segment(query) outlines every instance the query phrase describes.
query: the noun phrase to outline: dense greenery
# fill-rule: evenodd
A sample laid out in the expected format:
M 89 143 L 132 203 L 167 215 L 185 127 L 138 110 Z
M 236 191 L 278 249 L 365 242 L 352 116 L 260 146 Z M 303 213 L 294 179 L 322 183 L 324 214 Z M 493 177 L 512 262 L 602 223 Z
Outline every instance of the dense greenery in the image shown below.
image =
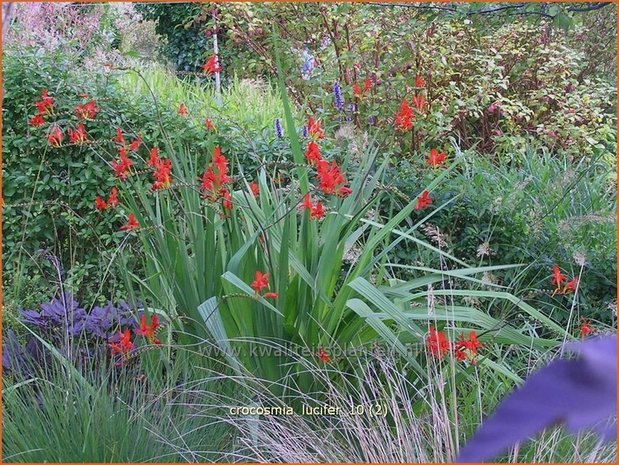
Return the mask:
M 89 5 L 90 21 L 77 6 L 21 6 L 3 53 L 4 100 L 3 105 L 3 458 L 7 461 L 450 461 L 500 399 L 558 352 L 564 342 L 613 331 L 616 324 L 616 190 L 615 39 L 614 6 L 558 4 L 196 4 Z M 600 446 L 593 435 L 582 434 L 575 442 L 554 428 L 542 438 L 509 451 L 500 461 L 614 461 L 616 446 Z M 382 415 L 303 416 L 235 414 L 235 407 L 339 406 L 346 410 L 351 405 L 386 408 Z M 220 45 L 221 90 L 203 66 L 212 55 L 214 32 Z M 78 40 L 67 38 L 62 24 L 74 26 Z

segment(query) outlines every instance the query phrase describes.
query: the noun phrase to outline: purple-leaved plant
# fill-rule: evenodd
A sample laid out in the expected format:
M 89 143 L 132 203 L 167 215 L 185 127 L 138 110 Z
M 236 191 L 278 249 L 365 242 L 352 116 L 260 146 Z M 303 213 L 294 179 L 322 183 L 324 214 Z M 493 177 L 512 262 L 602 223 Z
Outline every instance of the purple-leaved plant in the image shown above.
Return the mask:
M 110 302 L 103 306 L 97 306 L 88 311 L 80 305 L 71 293 L 66 292 L 41 305 L 39 310 L 20 310 L 21 321 L 39 337 L 30 334 L 25 339 L 25 345 L 21 344 L 13 331 L 9 329 L 4 338 L 2 358 L 4 373 L 10 372 L 17 376 L 24 377 L 32 374 L 34 367 L 44 365 L 49 359 L 47 350 L 38 337 L 45 341 L 65 356 L 78 364 L 97 356 L 108 352 L 108 343 L 117 341 L 119 330 L 130 329 L 134 334 L 139 325 L 138 322 L 143 312 L 139 311 L 123 300 L 114 305 Z
M 128 304 L 122 301 L 115 306 L 110 302 L 102 307 L 95 307 L 89 312 L 82 308 L 70 293 L 67 292 L 47 303 L 42 304 L 39 311 L 31 310 L 21 310 L 21 319 L 26 324 L 47 331 L 51 330 L 75 337 L 83 333 L 91 337 L 106 339 L 121 328 L 135 329 L 138 323 L 135 310 Z

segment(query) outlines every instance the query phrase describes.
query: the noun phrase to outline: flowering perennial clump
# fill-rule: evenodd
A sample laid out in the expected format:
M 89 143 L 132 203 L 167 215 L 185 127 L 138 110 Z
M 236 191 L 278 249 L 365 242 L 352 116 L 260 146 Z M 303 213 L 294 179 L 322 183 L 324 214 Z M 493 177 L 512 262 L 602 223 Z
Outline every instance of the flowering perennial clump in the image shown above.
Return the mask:
M 113 355 L 117 355 L 119 354 L 125 357 L 133 350 L 134 344 L 131 339 L 131 331 L 127 328 L 124 332 L 119 332 L 117 338 L 119 342 L 110 342 L 109 345 Z
M 417 74 L 415 78 L 415 87 L 418 88 L 423 88 L 425 87 L 425 83 L 421 75 Z
M 363 88 L 362 88 L 357 81 L 353 85 L 353 95 L 356 97 L 363 97 L 371 90 L 372 86 L 372 81 L 370 78 L 366 78 L 364 82 Z
M 130 176 L 131 172 L 131 168 L 133 165 L 133 161 L 129 159 L 126 149 L 122 147 L 118 148 L 119 156 L 119 161 L 114 160 L 111 163 L 112 168 L 116 177 L 124 181 Z
M 107 201 L 103 200 L 103 198 L 98 195 L 95 199 L 95 208 L 99 211 L 103 211 L 109 208 L 115 208 L 119 204 L 118 197 L 118 191 L 116 187 L 112 187 L 109 195 Z
M 430 327 L 426 340 L 426 347 L 430 355 L 434 358 L 441 360 L 447 355 L 451 353 L 459 361 L 468 361 L 474 365 L 476 362 L 476 357 L 483 344 L 477 339 L 477 335 L 475 331 L 471 331 L 467 340 L 462 334 L 455 344 L 451 343 L 444 331 L 437 331 L 434 327 Z

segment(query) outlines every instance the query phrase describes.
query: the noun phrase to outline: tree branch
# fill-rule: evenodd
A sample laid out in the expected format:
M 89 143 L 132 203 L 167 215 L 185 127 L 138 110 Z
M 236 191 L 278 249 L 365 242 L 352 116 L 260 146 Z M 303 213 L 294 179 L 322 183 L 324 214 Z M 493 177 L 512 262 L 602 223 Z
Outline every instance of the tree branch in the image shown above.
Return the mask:
M 597 2 L 597 3 L 588 7 L 572 7 L 566 9 L 568 10 L 565 11 L 572 12 L 582 12 L 598 10 L 614 3 L 615 2 Z
M 395 3 L 369 2 L 370 5 L 385 7 L 396 7 L 411 8 L 421 10 L 435 10 L 444 11 L 452 13 L 457 13 L 459 12 L 458 8 L 430 5 L 418 5 L 407 3 Z M 489 14 L 501 11 L 512 10 L 520 10 L 527 5 L 523 3 L 508 5 L 482 10 L 465 12 L 466 16 Z M 598 10 L 614 3 L 615 2 L 596 2 L 588 7 L 574 7 L 566 8 L 566 12 L 584 12 Z M 544 12 L 523 11 L 523 12 L 512 13 L 510 14 L 535 15 L 553 19 L 555 16 L 544 13 Z

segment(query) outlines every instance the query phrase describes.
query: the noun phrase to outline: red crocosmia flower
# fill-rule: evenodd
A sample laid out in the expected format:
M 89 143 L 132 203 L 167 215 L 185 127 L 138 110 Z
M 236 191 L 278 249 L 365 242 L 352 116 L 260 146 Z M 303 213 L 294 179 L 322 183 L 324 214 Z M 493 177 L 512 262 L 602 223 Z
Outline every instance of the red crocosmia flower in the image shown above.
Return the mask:
M 161 160 L 155 168 L 153 175 L 154 181 L 152 188 L 155 191 L 167 188 L 171 185 L 171 159 L 164 159 L 166 160 Z
M 118 337 L 119 335 L 119 342 L 115 343 L 108 343 L 111 349 L 113 354 L 119 354 L 126 355 L 133 349 L 134 345 L 131 339 L 131 330 L 127 329 L 123 332 L 119 332 Z
M 87 134 L 83 124 L 79 123 L 75 129 L 68 128 L 68 136 L 70 144 L 80 144 L 84 143 L 87 139 Z
M 446 154 L 438 151 L 438 150 L 434 148 L 430 150 L 430 154 L 428 159 L 427 162 L 430 166 L 435 166 L 433 167 L 439 166 L 446 160 L 447 156 Z
M 99 211 L 105 211 L 108 206 L 108 204 L 99 196 L 97 196 L 95 200 L 95 208 Z
M 140 227 L 139 223 L 138 222 L 133 213 L 128 214 L 128 221 L 125 225 L 120 227 L 120 230 L 125 231 L 132 231 Z
M 113 140 L 113 141 L 123 145 L 125 144 L 125 140 L 122 132 L 120 128 L 117 128 L 116 131 L 116 135 Z
M 222 155 L 221 148 L 217 146 L 214 148 L 213 157 L 213 163 L 218 170 L 222 172 L 228 173 L 228 161 L 225 156 Z
M 42 101 L 37 101 L 36 103 L 35 101 L 35 106 L 37 109 L 38 114 L 45 115 L 49 113 L 48 106 Z
M 576 292 L 579 282 L 578 278 L 575 278 L 568 282 L 567 282 L 563 289 L 563 294 L 572 293 Z
M 79 119 L 91 120 L 95 119 L 97 113 L 100 111 L 96 104 L 94 100 L 90 100 L 90 101 L 84 104 L 78 105 L 76 106 L 75 111 L 76 114 Z
M 430 199 L 429 194 L 427 191 L 423 191 L 421 195 L 417 198 L 417 203 L 415 209 L 416 210 L 421 210 L 426 208 L 432 204 L 432 200 Z
M 51 128 L 49 133 L 48 134 L 47 139 L 49 144 L 55 147 L 60 147 L 64 136 L 62 132 L 58 126 L 53 126 L 55 127 Z
M 115 173 L 115 176 L 122 180 L 126 180 L 131 173 L 131 167 L 133 163 L 128 157 L 126 151 L 123 147 L 120 147 L 118 151 L 119 151 L 120 159 L 119 161 L 112 161 L 111 165 Z
M 329 363 L 331 360 L 331 359 L 327 352 L 321 347 L 318 351 L 317 355 L 320 360 L 325 363 Z
M 483 347 L 483 344 L 478 340 L 475 332 L 471 331 L 469 334 L 469 340 L 465 339 L 462 334 L 460 338 L 457 342 L 454 349 L 456 358 L 460 361 L 468 360 L 473 364 L 475 364 L 475 358 L 477 354 L 479 349 Z
M 553 267 L 551 280 L 551 284 L 556 286 L 558 290 L 559 288 L 560 290 L 561 284 L 565 281 L 567 281 L 567 277 L 561 273 L 560 269 L 556 263 Z
M 413 126 L 414 116 L 412 110 L 404 98 L 401 103 L 400 109 L 395 117 L 395 124 L 396 128 L 403 131 L 410 130 Z
M 148 166 L 154 168 L 156 168 L 159 164 L 161 160 L 160 161 L 159 155 L 158 148 L 155 147 L 150 150 L 150 157 L 148 162 Z
M 325 210 L 323 204 L 319 201 L 312 207 L 310 215 L 310 219 L 317 219 L 319 220 L 325 217 Z
M 224 189 L 222 192 L 223 204 L 223 208 L 227 210 L 231 210 L 233 207 L 233 205 L 230 192 L 228 189 Z
M 136 334 L 145 337 L 150 344 L 157 344 L 160 342 L 154 338 L 157 330 L 159 326 L 158 316 L 155 314 L 152 315 L 150 324 L 146 324 L 146 315 L 142 314 L 140 321 L 140 327 L 136 330 Z
M 423 95 L 414 95 L 412 98 L 412 103 L 418 112 L 423 112 L 427 103 Z
M 423 88 L 425 87 L 425 83 L 421 75 L 416 75 L 415 80 L 415 87 L 418 88 Z
M 209 191 L 213 192 L 217 178 L 212 168 L 213 167 L 208 166 L 206 170 L 202 177 L 201 191 Z
M 427 349 L 432 356 L 438 359 L 442 359 L 450 352 L 451 346 L 444 332 L 440 331 L 436 331 L 433 327 L 430 327 L 428 336 L 426 338 L 426 345 Z
M 321 127 L 321 124 L 319 120 L 314 120 L 313 117 L 309 117 L 307 125 L 308 134 L 309 134 L 311 138 L 316 139 L 324 139 L 324 132 Z
M 142 143 L 142 139 L 140 135 L 138 135 L 131 143 L 129 146 L 129 151 L 136 151 Z
M 263 273 L 256 270 L 255 279 L 251 284 L 251 286 L 255 291 L 258 295 L 263 289 L 267 289 L 269 284 L 268 283 L 269 273 Z
M 352 189 L 349 187 L 347 186 L 343 186 L 338 189 L 337 194 L 340 197 L 347 197 L 352 193 Z
M 225 201 L 224 208 L 231 208 L 232 204 L 230 200 L 230 195 L 225 186 L 232 181 L 229 176 L 228 160 L 221 153 L 220 147 L 215 147 L 212 164 L 207 168 L 202 178 L 201 190 L 209 200 L 214 201 L 225 195 Z
M 188 110 L 184 103 L 181 103 L 178 110 L 178 114 L 181 116 L 186 117 L 188 116 Z
M 42 90 L 41 98 L 44 103 L 48 106 L 50 107 L 53 106 L 54 100 L 51 96 L 48 95 L 48 91 L 45 89 Z
M 48 114 L 53 111 L 53 107 L 54 99 L 48 95 L 47 90 L 44 89 L 42 92 L 41 99 L 40 101 L 35 102 L 35 105 L 39 114 L 42 115 Z
M 205 121 L 205 123 L 206 129 L 214 131 L 216 128 L 214 124 L 211 119 L 207 118 Z
M 335 161 L 330 164 L 325 160 L 321 160 L 318 164 L 317 171 L 319 182 L 318 188 L 322 190 L 326 194 L 335 194 L 341 186 L 347 183 Z
M 322 158 L 318 144 L 314 141 L 310 141 L 308 144 L 305 156 L 308 163 L 313 166 L 317 165 L 318 162 L 322 160 Z
M 594 331 L 587 320 L 583 318 L 581 321 L 580 332 L 580 338 L 584 338 L 592 334 L 593 334 Z
M 311 200 L 310 194 L 309 193 L 305 195 L 303 203 L 300 205 L 300 209 L 306 209 L 311 211 L 313 207 L 313 204 Z
M 119 203 L 118 198 L 118 190 L 116 187 L 112 187 L 107 201 L 107 206 L 111 208 L 117 207 Z
M 277 299 L 278 297 L 278 293 L 268 292 L 263 295 L 263 297 L 266 299 Z
M 37 114 L 30 119 L 28 124 L 32 127 L 38 127 L 42 126 L 45 122 L 44 118 L 42 114 Z
M 364 82 L 364 91 L 369 91 L 372 87 L 372 81 L 370 78 L 366 78 Z
M 254 197 L 258 197 L 260 193 L 259 185 L 255 182 L 254 183 L 253 181 L 249 183 L 249 187 L 251 192 Z
M 220 68 L 218 57 L 215 55 L 211 55 L 206 62 L 202 67 L 203 71 L 208 75 L 210 75 L 221 71 L 221 66 Z
M 356 81 L 353 86 L 353 93 L 355 96 L 360 97 L 363 95 L 363 92 L 360 86 Z

